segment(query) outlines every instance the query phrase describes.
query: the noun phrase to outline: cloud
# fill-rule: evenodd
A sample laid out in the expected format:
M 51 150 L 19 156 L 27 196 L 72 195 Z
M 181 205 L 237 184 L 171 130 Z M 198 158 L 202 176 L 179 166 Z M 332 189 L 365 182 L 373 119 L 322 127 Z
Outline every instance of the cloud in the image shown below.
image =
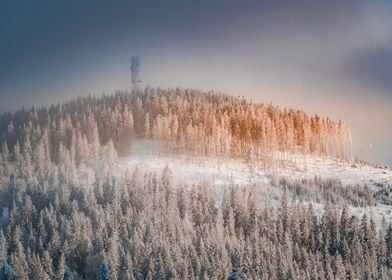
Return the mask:
M 375 47 L 354 51 L 344 62 L 345 66 L 344 67 L 349 75 L 363 84 L 368 86 L 373 87 L 386 93 L 392 95 L 392 47 Z

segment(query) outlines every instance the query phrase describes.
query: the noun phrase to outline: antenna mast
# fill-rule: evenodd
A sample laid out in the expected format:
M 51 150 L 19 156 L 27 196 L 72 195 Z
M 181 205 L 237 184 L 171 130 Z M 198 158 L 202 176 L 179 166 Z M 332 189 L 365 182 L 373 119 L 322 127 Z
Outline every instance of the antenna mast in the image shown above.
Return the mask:
M 131 77 L 132 89 L 136 91 L 137 91 L 141 82 L 140 78 L 139 77 L 139 70 L 140 64 L 139 57 L 136 56 L 132 56 L 131 59 L 131 68 L 130 66 L 131 73 Z

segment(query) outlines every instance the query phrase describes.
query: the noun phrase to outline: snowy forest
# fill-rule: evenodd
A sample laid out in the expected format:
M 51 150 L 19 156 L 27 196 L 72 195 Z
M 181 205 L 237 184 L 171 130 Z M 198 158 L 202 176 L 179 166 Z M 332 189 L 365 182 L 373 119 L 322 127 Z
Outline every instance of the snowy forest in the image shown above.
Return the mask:
M 160 172 L 147 172 L 137 169 L 118 172 L 118 158 L 130 155 L 135 139 L 158 141 L 161 155 L 178 154 L 216 158 L 238 158 L 260 168 L 269 169 L 277 165 L 285 169 L 296 154 L 321 156 L 349 162 L 351 138 L 349 129 L 343 122 L 309 115 L 304 112 L 248 101 L 243 98 L 196 90 L 174 89 L 146 89 L 99 97 L 89 96 L 46 108 L 21 109 L 13 113 L 4 113 L 0 117 L 0 279 L 255 279 L 392 279 L 392 226 L 385 221 L 379 226 L 369 217 L 350 215 L 347 205 L 371 206 L 382 200 L 390 205 L 390 190 L 376 193 L 365 186 L 343 187 L 339 181 L 319 179 L 289 183 L 279 179 L 276 183 L 282 190 L 279 206 L 271 204 L 261 185 L 241 186 L 233 184 L 226 187 L 222 195 L 217 195 L 213 186 L 201 179 L 200 183 L 191 185 L 177 181 L 168 165 Z M 309 200 L 322 201 L 325 206 L 321 213 L 314 210 Z
M 146 87 L 144 91 L 137 91 L 132 93 L 120 92 L 109 96 L 80 98 L 64 104 L 41 109 L 20 110 L 13 114 L 3 114 L 0 118 L 0 140 L 8 150 L 21 149 L 45 150 L 47 160 L 59 165 L 61 153 L 68 152 L 70 157 L 76 160 L 77 166 L 97 156 L 99 145 L 106 145 L 111 141 L 119 154 L 125 155 L 130 152 L 133 138 L 155 139 L 161 142 L 162 152 L 179 153 L 184 152 L 197 155 L 252 158 L 258 163 L 264 163 L 273 160 L 273 151 L 278 150 L 289 154 L 295 152 L 307 154 L 321 154 L 342 159 L 349 159 L 351 139 L 349 128 L 341 121 L 335 121 L 317 116 L 308 116 L 306 113 L 247 101 L 243 98 L 220 94 L 201 92 L 197 90 L 187 90 L 177 89 L 169 90 L 153 89 Z

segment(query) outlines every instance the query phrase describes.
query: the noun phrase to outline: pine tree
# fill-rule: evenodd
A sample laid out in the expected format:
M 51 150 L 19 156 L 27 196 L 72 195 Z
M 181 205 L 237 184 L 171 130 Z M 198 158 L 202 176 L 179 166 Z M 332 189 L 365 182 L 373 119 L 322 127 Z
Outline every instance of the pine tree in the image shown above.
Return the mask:
M 19 142 L 18 140 L 14 146 L 13 153 L 13 160 L 16 165 L 19 165 L 20 159 L 20 147 Z
M 21 227 L 17 226 L 14 233 L 13 240 L 13 246 L 14 246 L 12 255 L 11 257 L 12 261 L 12 265 L 15 270 L 17 273 L 19 278 L 22 279 L 28 279 L 28 266 L 24 248 L 21 242 L 21 233 L 20 228 Z
M 3 176 L 9 176 L 9 167 L 10 169 L 9 162 L 9 153 L 8 146 L 6 142 L 5 141 L 2 145 L 1 150 L 2 151 L 0 160 L 1 159 L 0 163 L 2 172 L 1 172 Z
M 392 268 L 392 224 L 389 224 L 389 227 L 388 227 L 385 240 L 386 244 L 387 251 L 386 260 L 387 266 L 390 268 Z
M 289 218 L 289 201 L 288 192 L 287 188 L 285 188 L 283 193 L 281 205 L 282 216 L 283 228 L 285 232 L 288 228 Z
M 18 275 L 16 271 L 13 268 L 13 267 L 6 263 L 1 261 L 0 264 L 0 279 L 9 280 L 18 279 Z
M 63 280 L 64 277 L 65 279 L 65 272 L 66 266 L 65 257 L 63 252 L 61 252 L 60 259 L 59 259 L 56 271 L 56 278 L 54 279 Z
M 5 237 L 2 229 L 0 229 L 0 262 L 4 262 L 4 264 L 7 260 L 8 250 L 8 245 L 7 241 Z
M 103 262 L 101 265 L 100 271 L 100 275 L 99 279 L 102 280 L 107 280 L 111 279 L 109 277 L 109 270 L 107 265 L 106 262 Z
M 68 269 L 70 268 L 66 266 L 65 268 L 63 280 L 73 280 L 74 278 L 72 273 L 70 269 Z
M 106 159 L 109 168 L 109 172 L 112 173 L 114 170 L 117 164 L 118 159 L 116 150 L 115 149 L 113 143 L 114 142 L 110 139 L 107 145 L 107 151 L 106 156 L 107 154 L 105 161 Z
M 45 250 L 43 253 L 42 259 L 41 262 L 45 272 L 49 277 L 51 280 L 53 277 L 53 266 L 51 257 L 48 251 Z

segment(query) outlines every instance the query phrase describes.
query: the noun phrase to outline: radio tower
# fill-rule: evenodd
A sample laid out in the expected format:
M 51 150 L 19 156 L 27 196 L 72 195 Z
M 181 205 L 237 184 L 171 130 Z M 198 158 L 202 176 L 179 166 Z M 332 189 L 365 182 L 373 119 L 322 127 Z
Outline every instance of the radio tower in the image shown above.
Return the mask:
M 136 91 L 137 91 L 141 82 L 141 81 L 139 78 L 139 70 L 140 64 L 139 57 L 135 56 L 132 56 L 131 59 L 131 68 L 130 66 L 131 73 L 131 77 L 132 89 Z

